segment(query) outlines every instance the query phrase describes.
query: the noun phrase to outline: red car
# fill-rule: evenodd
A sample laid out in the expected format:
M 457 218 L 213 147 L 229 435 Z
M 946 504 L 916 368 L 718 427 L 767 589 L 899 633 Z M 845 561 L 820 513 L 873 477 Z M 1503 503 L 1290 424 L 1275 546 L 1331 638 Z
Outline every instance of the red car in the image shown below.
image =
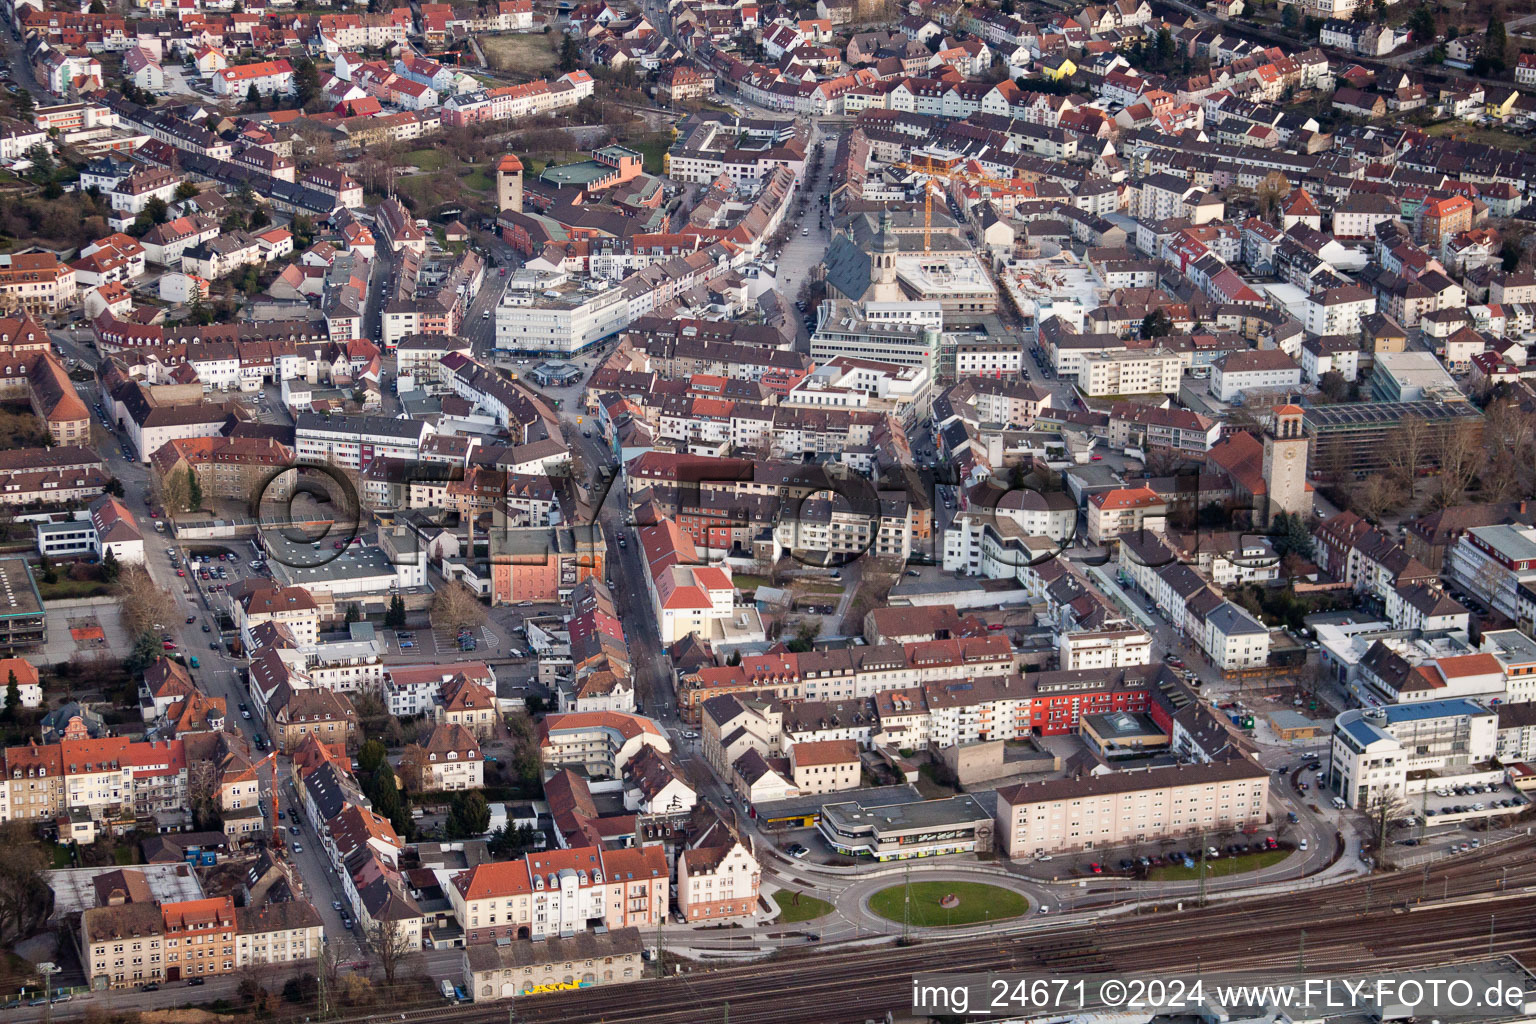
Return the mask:
M 178 569 L 177 572 L 178 577 L 185 577 L 185 571 L 182 569 Z
M 1103 873 L 1103 866 L 1099 863 L 1095 862 L 1090 864 L 1089 867 L 1093 874 L 1098 875 Z
M 164 650 L 169 651 L 175 650 L 177 646 L 173 641 L 163 641 L 162 644 Z

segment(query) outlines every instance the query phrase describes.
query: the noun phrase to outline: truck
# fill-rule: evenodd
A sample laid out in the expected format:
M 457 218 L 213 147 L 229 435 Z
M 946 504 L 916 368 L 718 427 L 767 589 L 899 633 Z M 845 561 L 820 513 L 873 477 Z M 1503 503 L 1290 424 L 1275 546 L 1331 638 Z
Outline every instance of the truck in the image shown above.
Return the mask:
M 447 979 L 440 980 L 440 991 L 445 999 L 453 1000 L 456 998 L 455 991 L 455 986 Z

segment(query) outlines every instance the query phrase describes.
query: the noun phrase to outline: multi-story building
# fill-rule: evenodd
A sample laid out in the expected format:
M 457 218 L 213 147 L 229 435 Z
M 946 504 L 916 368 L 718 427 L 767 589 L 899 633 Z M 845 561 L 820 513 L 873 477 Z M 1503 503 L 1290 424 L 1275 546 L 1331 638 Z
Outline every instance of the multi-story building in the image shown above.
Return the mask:
M 1446 573 L 1466 588 L 1468 592 L 1497 611 L 1529 629 L 1536 606 L 1536 528 L 1515 524 L 1498 524 L 1469 528 L 1450 546 L 1446 559 Z
M 1233 352 L 1214 364 L 1210 387 L 1211 393 L 1222 402 L 1230 402 L 1247 391 L 1265 388 L 1300 387 L 1302 369 L 1291 356 L 1278 349 Z M 1334 333 L 1346 333 L 1342 330 Z
M 244 99 L 253 87 L 259 96 L 284 95 L 292 93 L 294 88 L 294 70 L 286 58 L 225 68 L 214 74 L 212 80 L 213 89 L 216 95 Z
M 1122 535 L 1142 529 L 1149 519 L 1158 519 L 1167 515 L 1169 508 L 1167 500 L 1149 487 L 1119 488 L 1090 495 L 1087 508 L 1087 537 L 1094 544 L 1112 544 Z
M 400 763 L 400 770 L 407 787 L 418 792 L 431 792 L 479 789 L 483 784 L 483 757 L 479 744 L 468 730 L 458 724 L 438 724 L 433 727 L 427 738 L 418 744 L 411 744 L 406 749 Z
M 1451 699 L 1347 710 L 1336 718 L 1332 742 L 1328 777 L 1330 785 L 1351 808 L 1368 809 L 1382 799 L 1402 800 L 1438 785 L 1434 778 L 1443 770 L 1464 771 L 1495 756 L 1498 744 L 1498 713 L 1473 700 Z
M 862 768 L 857 743 L 851 739 L 831 739 L 796 742 L 790 747 L 791 779 L 801 795 L 841 792 L 857 788 L 861 782 Z
M 534 939 L 582 933 L 601 928 L 612 930 L 628 927 L 655 929 L 668 911 L 670 874 L 661 845 L 615 850 L 584 847 L 528 855 L 520 859 L 481 864 L 455 876 L 447 892 L 467 944 L 495 943 L 502 940 Z
M 1226 759 L 1024 784 L 998 789 L 996 822 L 1001 850 L 1013 859 L 1125 846 L 1164 838 L 1212 835 L 1262 824 L 1266 819 L 1269 772 L 1241 754 Z
M 762 872 L 749 844 L 721 823 L 717 822 L 677 856 L 678 910 L 687 921 L 718 921 L 750 917 L 755 913 Z
M 671 746 L 665 734 L 653 720 L 638 715 L 602 711 L 547 715 L 539 724 L 538 733 L 544 763 L 547 767 L 574 766 L 584 768 L 591 777 L 619 778 L 625 765 L 645 746 L 652 746 L 664 753 L 670 752 Z
M 392 458 L 415 463 L 422 443 L 433 431 L 430 424 L 422 420 L 392 419 L 380 416 L 324 416 L 314 413 L 299 413 L 295 427 L 295 456 L 298 461 L 324 465 L 333 464 L 347 469 L 364 470 L 377 458 Z
M 1091 355 L 1084 358 L 1078 376 L 1079 385 L 1085 394 L 1094 397 L 1117 395 L 1162 394 L 1176 394 L 1181 386 L 1184 360 L 1180 354 L 1163 349 L 1147 350 L 1132 350 Z
M 52 253 L 17 253 L 0 255 L 0 296 L 12 297 L 19 309 L 29 314 L 51 314 L 60 307 L 74 301 L 77 291 L 76 273 L 73 267 L 61 261 Z
M 1058 664 L 1062 670 L 1085 670 L 1151 664 L 1152 642 L 1151 636 L 1139 629 L 1116 629 L 1073 632 L 1062 632 L 1058 637 Z

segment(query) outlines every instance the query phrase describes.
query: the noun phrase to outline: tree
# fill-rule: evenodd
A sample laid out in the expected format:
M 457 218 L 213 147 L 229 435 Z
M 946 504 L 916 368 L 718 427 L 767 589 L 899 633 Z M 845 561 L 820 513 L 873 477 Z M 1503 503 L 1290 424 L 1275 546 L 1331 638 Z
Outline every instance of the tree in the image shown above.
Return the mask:
M 1436 34 L 1436 21 L 1434 8 L 1426 4 L 1417 7 L 1406 23 L 1412 33 L 1414 42 L 1427 45 L 1432 42 Z
M 197 511 L 203 507 L 203 494 L 199 478 L 192 468 L 188 467 L 185 472 L 186 476 L 186 511 Z
M 370 773 L 376 772 L 387 761 L 387 749 L 382 741 L 375 738 L 370 738 L 361 747 L 358 754 L 358 761 L 360 770 Z
M 487 842 L 488 850 L 499 859 L 513 859 L 536 848 L 539 833 L 534 827 L 524 824 L 512 830 L 505 826 L 500 827 L 495 831 Z
M 1144 339 L 1153 339 L 1165 336 L 1171 333 L 1173 325 L 1169 315 L 1164 309 L 1156 309 L 1144 317 L 1140 329 L 1140 337 Z
M 1381 516 L 1397 506 L 1401 499 L 1402 490 L 1394 480 L 1385 475 L 1377 473 L 1372 475 L 1365 480 L 1361 487 L 1351 493 L 1352 502 L 1359 513 L 1369 519 L 1379 522 Z
M 416 952 L 416 947 L 407 931 L 394 919 L 379 922 L 365 933 L 363 945 L 366 952 L 372 956 L 382 973 L 386 986 L 393 987 L 397 973 L 409 957 Z
M 349 624 L 361 621 L 363 617 L 359 603 L 353 602 L 348 605 L 345 615 L 345 623 Z
M 579 62 L 580 55 L 578 42 L 573 35 L 564 34 L 559 49 L 559 67 L 562 72 L 570 72 L 576 70 Z
M 1411 493 L 1414 484 L 1421 472 L 1430 447 L 1430 429 L 1427 422 L 1422 416 L 1411 415 L 1404 418 L 1387 448 L 1386 461 L 1398 482 Z
M 5 717 L 10 720 L 14 720 L 17 710 L 21 705 L 21 696 L 18 681 L 14 670 L 9 670 L 8 679 L 4 701 Z
M 1329 370 L 1319 377 L 1318 386 L 1331 402 L 1341 402 L 1346 399 L 1349 389 L 1349 383 L 1344 377 L 1342 373 L 1336 370 Z
M 157 196 L 152 198 L 146 202 L 143 212 L 147 217 L 152 225 L 164 224 L 168 218 L 168 207 L 165 201 Z
M 140 564 L 130 564 L 123 567 L 118 581 L 124 625 L 131 635 L 155 634 L 175 615 L 175 603 L 170 592 L 160 587 Z
M 1486 462 L 1487 452 L 1482 442 L 1480 425 L 1462 423 L 1451 430 L 1445 437 L 1440 449 L 1440 470 L 1435 482 L 1434 503 L 1442 508 L 1457 504 L 1462 500 L 1468 487 L 1479 476 Z
M 406 611 L 403 599 L 400 594 L 393 594 L 386 612 L 384 622 L 386 628 L 398 630 L 404 628 L 406 621 Z
M 488 831 L 490 822 L 490 811 L 483 794 L 478 790 L 457 792 L 452 797 L 445 827 L 450 838 L 474 838 L 483 835 Z
M 1496 11 L 1490 18 L 1484 40 L 1482 56 L 1490 69 L 1496 72 L 1503 72 L 1507 62 L 1508 41 L 1505 23 Z
M 180 183 L 175 191 L 174 196 L 177 201 L 184 201 L 198 195 L 199 191 L 196 185 L 192 182 L 188 180 Z
M 256 85 L 253 81 L 248 88 L 245 99 L 246 104 L 252 108 L 259 108 L 261 101 L 261 96 Z
M 1282 8 L 1281 17 L 1282 26 L 1289 31 L 1293 31 L 1297 28 L 1298 16 L 1295 7 L 1288 3 Z
M 103 488 L 104 493 L 120 498 L 124 497 L 125 491 L 124 486 L 118 478 L 113 477 L 107 481 Z
M 101 574 L 104 581 L 109 582 L 116 582 L 121 572 L 121 566 L 117 559 L 113 550 L 109 547 L 104 553 L 101 563 Z
M 435 593 L 430 612 L 430 619 L 433 625 L 442 628 L 470 628 L 484 625 L 488 613 L 477 597 L 463 582 L 455 581 L 446 584 Z
M 0 861 L 0 941 L 9 942 L 35 933 L 47 918 L 53 902 L 44 872 L 47 866 L 43 853 L 31 831 L 31 823 L 13 822 L 0 827 L 0 849 L 4 849 L 5 855 Z
M 321 87 L 319 73 L 314 63 L 305 57 L 293 63 L 294 73 L 295 98 L 298 107 L 302 109 L 306 108 L 319 97 Z
M 1368 805 L 1369 818 L 1371 825 L 1371 834 L 1375 848 L 1379 851 L 1385 848 L 1392 821 L 1402 816 L 1406 810 L 1406 806 L 1397 792 L 1393 790 L 1386 790 L 1370 798 Z
M 1503 240 L 1500 251 L 1501 269 L 1507 273 L 1512 273 L 1517 270 L 1523 256 L 1523 247 L 1521 239 L 1513 236 L 1506 236 Z
M 1293 554 L 1303 558 L 1312 558 L 1313 539 L 1304 517 L 1283 512 L 1275 514 L 1271 523 L 1271 533 L 1276 550 L 1280 555 Z
M 144 631 L 137 634 L 132 651 L 124 662 L 124 668 L 131 675 L 139 675 L 163 656 L 162 644 L 158 636 L 152 631 Z

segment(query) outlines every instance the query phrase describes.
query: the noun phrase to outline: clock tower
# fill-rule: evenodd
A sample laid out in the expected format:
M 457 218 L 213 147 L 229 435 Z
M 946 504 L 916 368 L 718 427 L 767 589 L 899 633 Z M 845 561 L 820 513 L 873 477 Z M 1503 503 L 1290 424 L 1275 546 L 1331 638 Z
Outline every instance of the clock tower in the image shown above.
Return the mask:
M 1262 437 L 1263 454 L 1262 473 L 1267 492 L 1262 511 L 1263 521 L 1267 525 L 1277 512 L 1305 515 L 1311 512 L 1313 495 L 1307 483 L 1308 442 L 1303 431 L 1304 411 L 1298 406 L 1287 404 L 1273 408 L 1271 422 Z

